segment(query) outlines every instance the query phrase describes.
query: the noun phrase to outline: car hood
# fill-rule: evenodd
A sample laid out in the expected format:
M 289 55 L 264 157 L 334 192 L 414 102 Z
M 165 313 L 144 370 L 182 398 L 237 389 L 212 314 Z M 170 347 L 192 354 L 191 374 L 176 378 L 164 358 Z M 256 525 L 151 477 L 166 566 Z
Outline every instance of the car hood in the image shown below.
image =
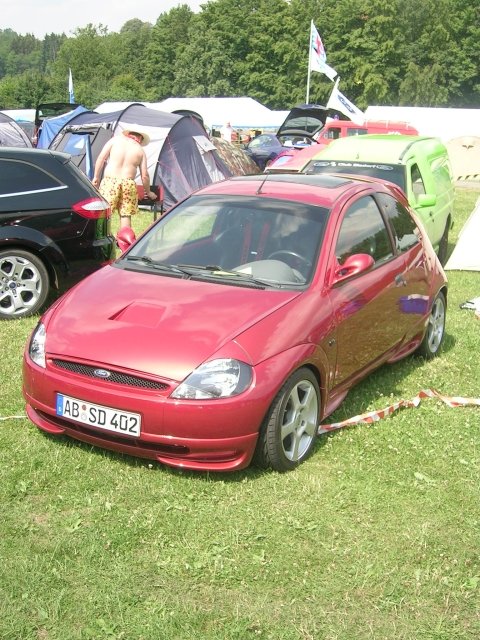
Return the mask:
M 322 105 L 310 104 L 304 104 L 293 108 L 289 113 L 284 121 L 276 132 L 277 137 L 295 132 L 297 135 L 301 133 L 308 137 L 313 138 L 313 135 L 325 124 L 328 113 L 328 109 Z
M 45 318 L 47 333 L 46 351 L 49 357 L 62 357 L 94 363 L 100 366 L 115 366 L 180 381 L 201 363 L 218 353 L 224 357 L 237 357 L 249 363 L 251 356 L 231 340 L 301 294 L 297 291 L 264 290 L 168 277 L 155 274 L 127 271 L 108 266 L 94 274 L 69 291 Z M 220 351 L 228 344 L 225 352 Z
M 313 143 L 312 145 L 302 148 L 293 148 L 287 151 L 280 153 L 265 170 L 265 173 L 301 172 L 308 162 L 328 145 Z

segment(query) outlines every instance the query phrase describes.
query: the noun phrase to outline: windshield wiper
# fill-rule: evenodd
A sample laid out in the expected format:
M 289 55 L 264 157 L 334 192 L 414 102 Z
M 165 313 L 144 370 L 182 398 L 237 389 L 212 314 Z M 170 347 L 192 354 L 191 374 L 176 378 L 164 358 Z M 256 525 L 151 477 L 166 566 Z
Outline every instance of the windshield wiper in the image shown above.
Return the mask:
M 142 262 L 147 265 L 150 266 L 156 270 L 183 275 L 191 275 L 189 272 L 182 269 L 178 265 L 169 264 L 154 260 L 147 256 L 134 256 L 128 255 L 125 259 L 128 261 L 135 261 Z
M 128 255 L 124 260 L 142 262 L 155 270 L 182 276 L 210 278 L 221 279 L 232 284 L 239 284 L 261 288 L 282 288 L 286 284 L 269 280 L 256 278 L 249 274 L 224 268 L 219 265 L 169 264 L 156 261 L 147 256 L 134 256 Z
M 206 265 L 184 264 L 177 264 L 178 267 L 183 270 L 184 269 L 190 272 L 201 271 L 205 271 L 213 273 L 219 272 L 219 273 L 231 275 L 235 275 L 236 272 L 226 269 L 219 265 Z
M 187 271 L 192 275 L 199 271 L 204 273 L 207 272 L 209 277 L 210 275 L 216 278 L 222 278 L 233 283 L 233 278 L 236 283 L 259 286 L 263 288 L 268 287 L 281 288 L 285 285 L 277 282 L 265 279 L 256 278 L 250 274 L 224 268 L 218 265 L 201 265 L 179 264 L 178 267 Z

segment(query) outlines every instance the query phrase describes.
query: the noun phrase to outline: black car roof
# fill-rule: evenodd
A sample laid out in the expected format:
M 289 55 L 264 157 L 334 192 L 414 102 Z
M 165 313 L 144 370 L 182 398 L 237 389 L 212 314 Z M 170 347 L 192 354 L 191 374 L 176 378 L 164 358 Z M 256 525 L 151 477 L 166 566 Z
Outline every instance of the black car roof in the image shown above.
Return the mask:
M 0 147 L 0 158 L 23 158 L 35 162 L 35 158 L 39 159 L 47 157 L 54 157 L 61 160 L 70 160 L 70 155 L 65 153 L 46 149 L 12 147 Z

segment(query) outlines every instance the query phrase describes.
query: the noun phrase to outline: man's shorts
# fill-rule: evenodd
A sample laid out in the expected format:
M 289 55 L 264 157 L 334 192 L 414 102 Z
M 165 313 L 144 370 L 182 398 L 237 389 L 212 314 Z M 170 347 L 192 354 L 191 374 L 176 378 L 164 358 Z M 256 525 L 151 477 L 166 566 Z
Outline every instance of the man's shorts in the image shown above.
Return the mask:
M 138 209 L 138 196 L 136 184 L 134 180 L 129 178 L 120 178 L 109 176 L 105 176 L 102 180 L 99 189 L 100 193 L 109 203 L 113 213 L 117 211 L 121 217 L 127 216 L 131 216 L 137 213 Z

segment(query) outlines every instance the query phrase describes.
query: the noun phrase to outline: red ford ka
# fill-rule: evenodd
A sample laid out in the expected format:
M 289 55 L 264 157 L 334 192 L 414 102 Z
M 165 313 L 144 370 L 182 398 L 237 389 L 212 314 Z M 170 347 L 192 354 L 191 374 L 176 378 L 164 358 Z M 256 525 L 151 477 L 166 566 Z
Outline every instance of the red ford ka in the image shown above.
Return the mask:
M 280 471 L 291 470 L 307 457 L 314 446 L 319 424 L 340 405 L 351 387 L 376 367 L 417 352 L 428 358 L 437 354 L 444 337 L 447 289 L 446 277 L 424 231 L 401 191 L 390 183 L 343 175 L 277 175 L 239 177 L 205 187 L 175 206 L 132 244 L 131 230 L 122 230 L 119 241 L 128 247 L 119 259 L 87 278 L 59 299 L 42 317 L 25 348 L 23 389 L 29 417 L 39 428 L 51 434 L 64 434 L 86 443 L 188 469 L 222 471 L 246 468 L 251 462 Z

